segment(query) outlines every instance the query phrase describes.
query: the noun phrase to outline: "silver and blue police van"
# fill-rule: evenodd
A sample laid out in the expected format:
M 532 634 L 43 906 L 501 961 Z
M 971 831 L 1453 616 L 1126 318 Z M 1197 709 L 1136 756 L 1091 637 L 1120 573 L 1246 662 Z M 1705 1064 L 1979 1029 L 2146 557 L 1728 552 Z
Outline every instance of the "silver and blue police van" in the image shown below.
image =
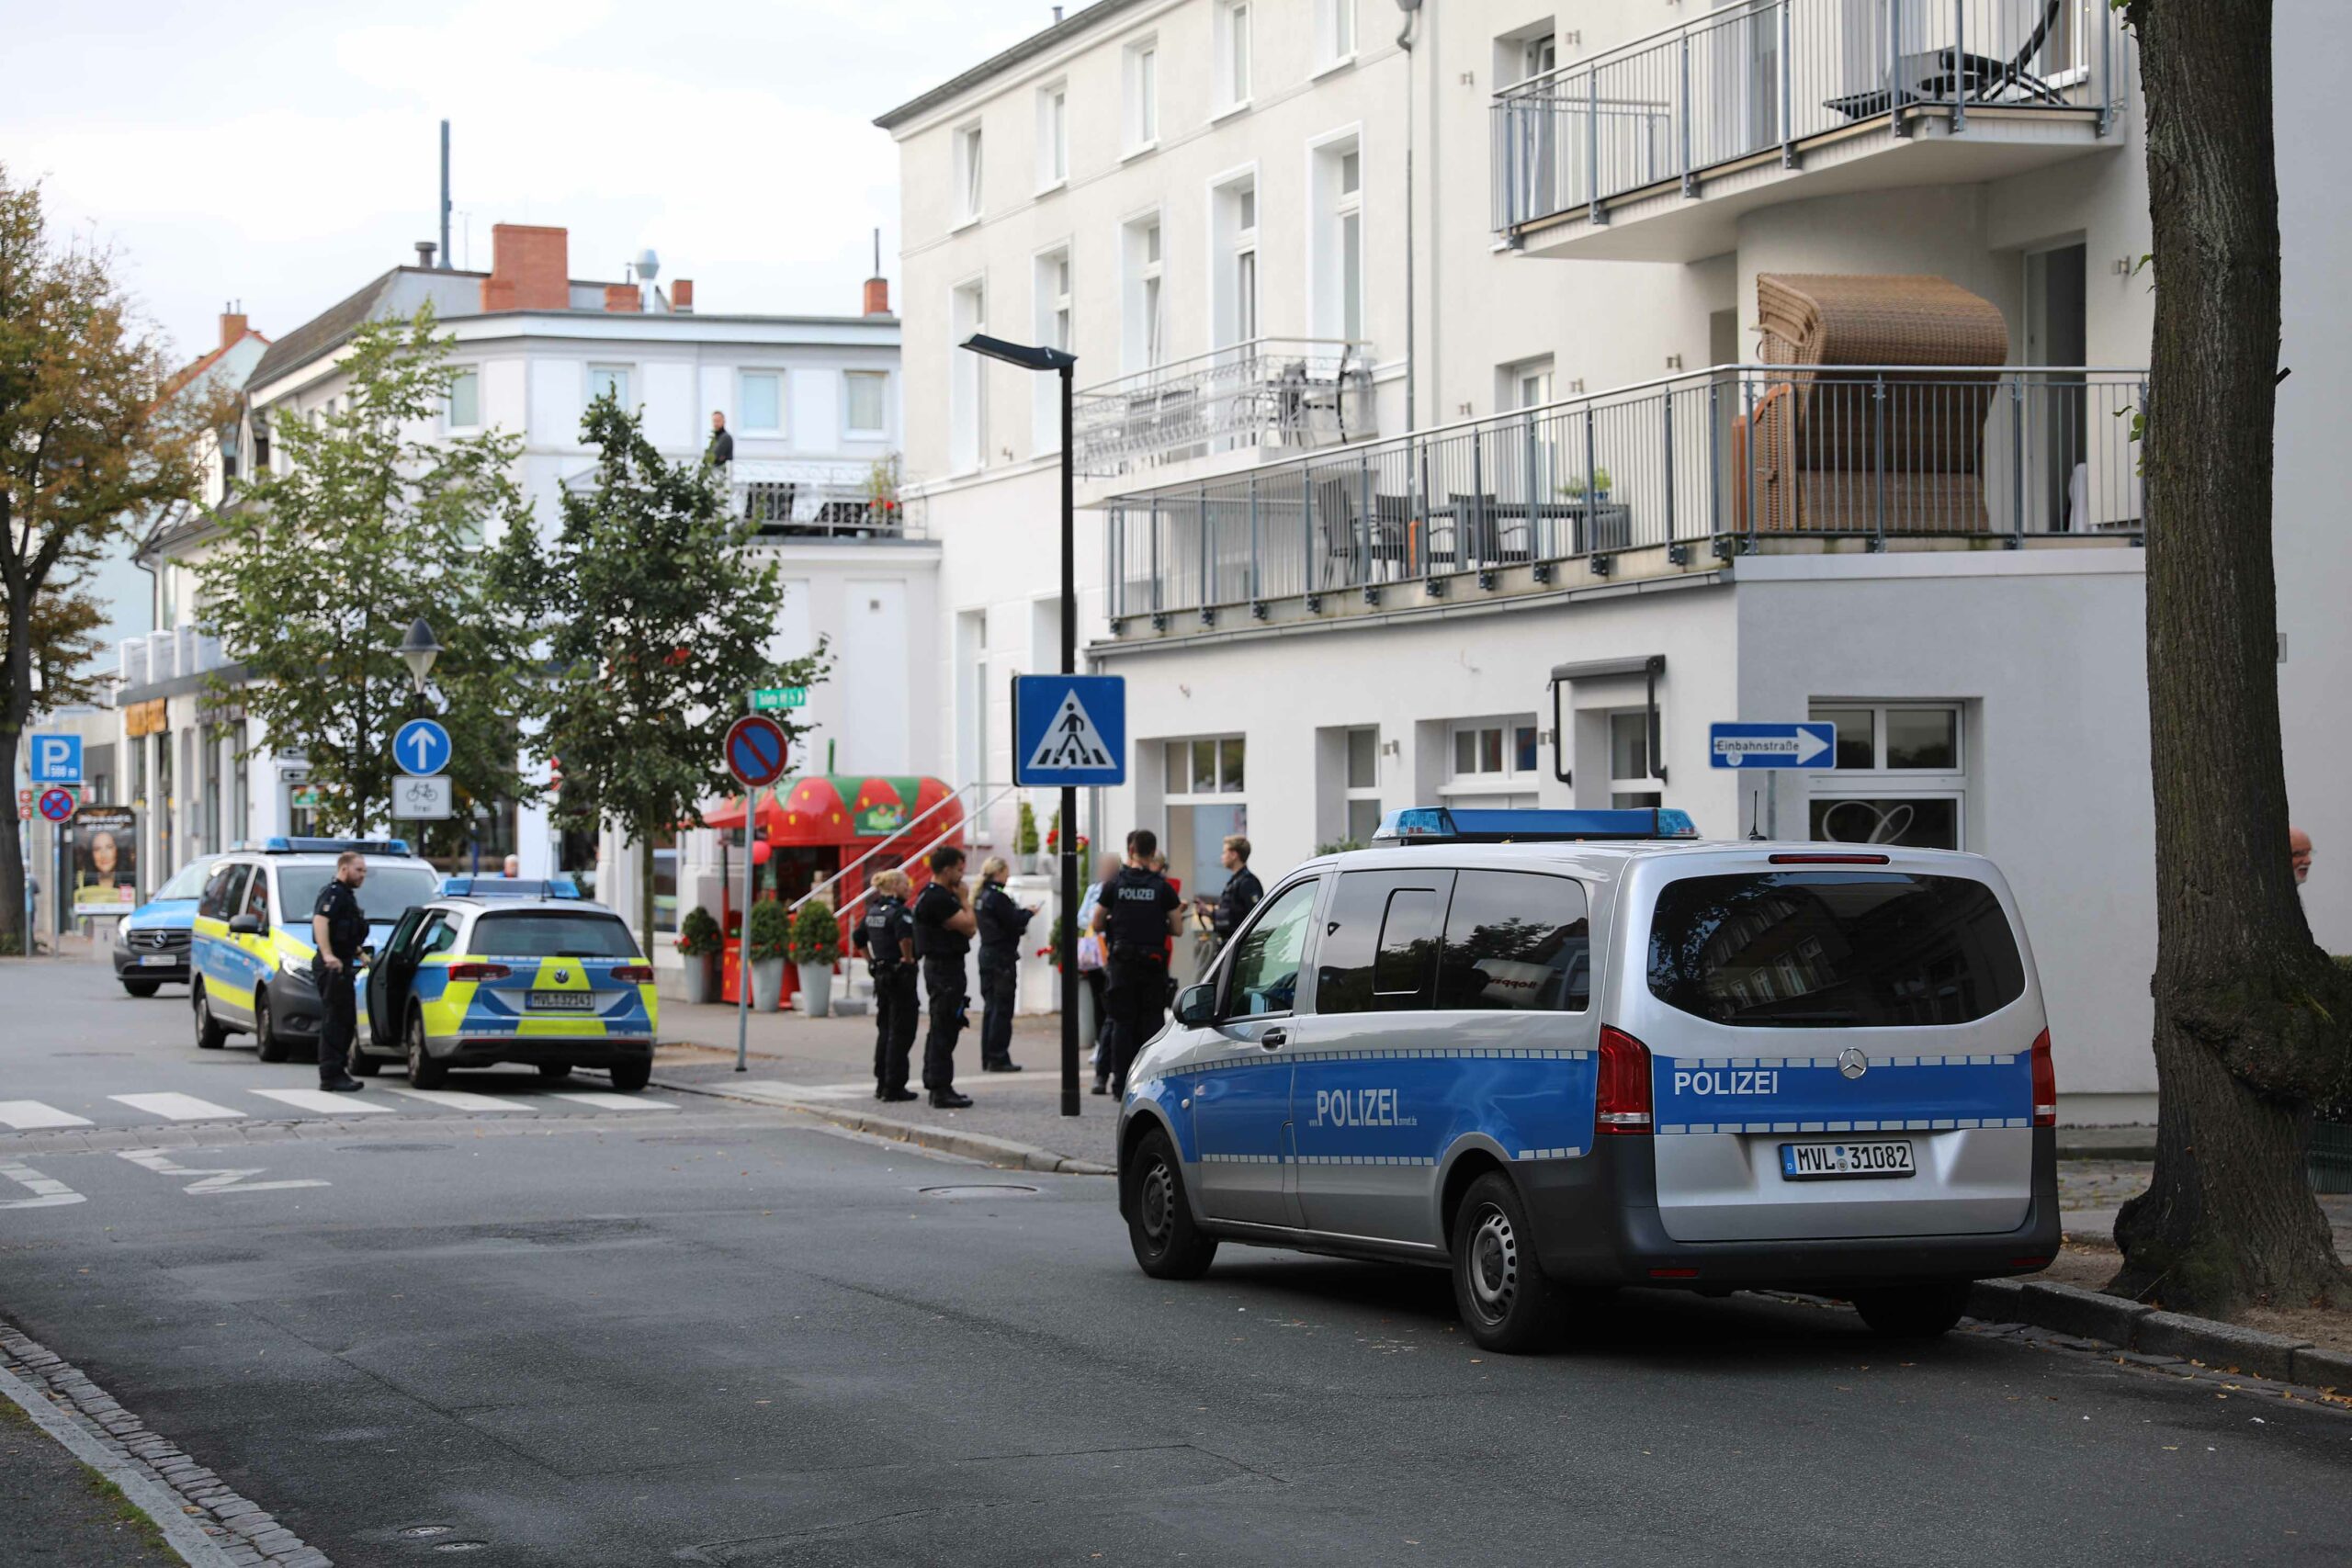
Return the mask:
M 1139 1265 L 1156 1278 L 1197 1278 L 1225 1241 L 1451 1268 L 1460 1314 L 1480 1345 L 1507 1352 L 1536 1348 L 1573 1297 L 1610 1286 L 1798 1290 L 1848 1298 L 1883 1336 L 1933 1337 L 1958 1322 L 1971 1280 L 2040 1270 L 2058 1250 L 2054 1087 L 2044 1006 L 2015 900 L 1996 867 L 1979 855 L 1891 846 L 1701 840 L 1681 811 L 1484 811 L 1422 808 L 1390 814 L 1371 848 L 1306 863 L 1275 886 L 1136 1061 L 1118 1125 L 1119 1200 Z

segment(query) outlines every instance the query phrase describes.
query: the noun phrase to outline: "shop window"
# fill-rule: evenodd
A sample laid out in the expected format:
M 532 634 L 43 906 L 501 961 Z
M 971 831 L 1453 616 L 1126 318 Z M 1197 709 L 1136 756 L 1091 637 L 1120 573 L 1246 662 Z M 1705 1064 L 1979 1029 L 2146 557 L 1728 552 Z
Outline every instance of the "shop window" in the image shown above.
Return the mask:
M 1807 828 L 1814 840 L 1945 849 L 1963 848 L 1966 785 L 1961 705 L 1954 704 L 1853 702 L 1814 704 L 1810 718 L 1837 727 L 1837 769 L 1832 773 L 1812 775 Z

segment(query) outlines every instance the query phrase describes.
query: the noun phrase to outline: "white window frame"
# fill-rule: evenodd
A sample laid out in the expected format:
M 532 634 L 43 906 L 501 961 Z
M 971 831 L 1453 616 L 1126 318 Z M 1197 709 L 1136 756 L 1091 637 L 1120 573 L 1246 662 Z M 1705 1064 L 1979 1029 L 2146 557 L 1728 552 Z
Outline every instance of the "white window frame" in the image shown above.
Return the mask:
M 978 221 L 983 212 L 986 145 L 980 122 L 976 120 L 956 128 L 952 137 L 956 220 L 952 227 L 960 227 Z
M 890 377 L 887 370 L 858 367 L 842 369 L 842 432 L 844 437 L 852 439 L 883 439 L 888 436 L 890 418 Z M 870 378 L 878 389 L 879 405 L 877 421 L 871 426 L 856 424 L 854 417 L 854 400 L 851 394 L 853 388 L 861 384 L 859 378 Z
M 1132 40 L 1123 50 L 1123 156 L 1132 157 L 1155 150 L 1159 141 L 1161 107 L 1157 35 Z
M 1169 248 L 1164 209 L 1155 208 L 1129 218 L 1122 226 L 1122 267 L 1124 271 L 1121 347 L 1124 370 L 1130 374 L 1157 367 L 1167 361 L 1168 312 L 1166 266 Z
M 1317 0 L 1316 34 L 1316 54 L 1318 73 L 1353 63 L 1357 58 L 1359 20 L 1356 0 Z
M 1946 699 L 1855 699 L 1815 697 L 1808 705 L 1808 716 L 1827 710 L 1868 710 L 1871 715 L 1873 767 L 1805 773 L 1810 787 L 1792 837 L 1810 836 L 1813 801 L 1862 800 L 1951 802 L 1952 808 L 1955 850 L 1968 849 L 1967 705 L 1963 701 Z M 1896 769 L 1886 766 L 1887 742 L 1885 715 L 1891 710 L 1931 711 L 1951 715 L 1953 733 L 1953 766 L 1949 769 Z
M 1542 730 L 1535 715 L 1532 713 L 1452 720 L 1446 727 L 1444 760 L 1447 779 L 1440 793 L 1444 796 L 1524 795 L 1538 788 L 1544 775 L 1542 761 Z M 1499 732 L 1501 767 L 1498 771 L 1476 767 L 1465 773 L 1457 766 L 1457 737 L 1465 734 L 1481 736 L 1489 731 Z M 1523 728 L 1536 731 L 1536 757 L 1532 766 L 1519 767 L 1516 743 L 1517 732 Z M 1474 739 L 1474 757 L 1483 743 Z
M 1382 793 L 1380 782 L 1382 751 L 1379 728 L 1375 726 L 1350 727 L 1343 736 L 1341 765 L 1342 796 L 1342 837 L 1353 839 L 1353 808 L 1357 804 L 1368 802 L 1375 807 L 1374 814 L 1375 829 Z M 1371 784 L 1362 785 L 1354 782 L 1350 772 L 1352 759 L 1349 751 L 1357 734 L 1370 735 L 1373 744 L 1373 775 Z M 1366 833 L 1362 841 L 1369 843 L 1372 835 Z
M 1057 80 L 1037 90 L 1037 194 L 1041 196 L 1065 187 L 1069 180 L 1069 87 L 1067 80 Z
M 949 320 L 954 328 L 946 346 L 949 363 L 947 367 L 949 465 L 952 473 L 974 473 L 987 466 L 989 452 L 986 360 L 958 346 L 974 333 L 987 331 L 988 294 L 984 276 L 975 276 L 951 288 Z
M 1249 790 L 1249 766 L 1246 733 L 1227 733 L 1172 739 L 1153 743 L 1161 748 L 1162 784 L 1167 784 L 1166 772 L 1169 748 L 1180 746 L 1187 748 L 1182 790 L 1164 789 L 1163 801 L 1168 806 L 1239 803 L 1246 805 Z M 1194 790 L 1191 750 L 1204 744 L 1213 747 L 1215 758 L 1216 787 L 1207 793 Z M 1227 742 L 1239 742 L 1243 750 L 1242 782 L 1238 788 L 1227 788 L 1224 767 Z
M 1221 174 L 1209 182 L 1206 266 L 1211 291 L 1209 337 L 1212 346 L 1220 349 L 1248 344 L 1259 336 L 1263 284 L 1259 168 L 1254 163 Z
M 596 378 L 601 374 L 617 378 L 620 395 L 616 400 L 625 412 L 634 412 L 637 406 L 634 400 L 634 365 L 605 363 L 590 363 L 583 367 L 583 408 L 596 397 Z
M 478 430 L 483 427 L 482 404 L 482 378 L 481 367 L 475 365 L 459 365 L 452 367 L 452 375 L 445 403 L 445 428 L 452 432 Z M 474 406 L 474 416 L 469 422 L 458 419 L 457 389 L 461 379 L 471 385 Z M 243 446 L 242 431 L 234 450 L 241 452 Z M 261 471 L 257 463 L 255 472 Z
M 1216 118 L 1248 108 L 1253 98 L 1253 69 L 1252 0 L 1216 0 L 1214 60 Z
M 1070 351 L 1074 341 L 1072 243 L 1067 239 L 1036 253 L 1033 258 L 1034 333 L 1039 344 Z M 1037 374 L 1029 378 L 1033 387 L 1033 454 L 1058 453 L 1061 446 L 1060 429 L 1059 377 Z
M 1312 205 L 1308 228 L 1310 317 L 1314 336 L 1365 343 L 1370 317 L 1369 255 L 1364 194 L 1366 173 L 1362 123 L 1332 130 L 1308 142 L 1307 186 Z M 1348 320 L 1348 225 L 1351 220 L 1355 227 L 1355 320 Z M 1342 191 L 1346 159 L 1356 159 L 1357 186 L 1352 192 Z
M 789 386 L 787 371 L 782 367 L 753 367 L 739 369 L 736 407 L 740 428 L 736 434 L 783 436 L 787 433 Z M 775 416 L 773 424 L 761 425 L 752 423 L 745 387 L 752 378 L 772 378 L 775 385 Z

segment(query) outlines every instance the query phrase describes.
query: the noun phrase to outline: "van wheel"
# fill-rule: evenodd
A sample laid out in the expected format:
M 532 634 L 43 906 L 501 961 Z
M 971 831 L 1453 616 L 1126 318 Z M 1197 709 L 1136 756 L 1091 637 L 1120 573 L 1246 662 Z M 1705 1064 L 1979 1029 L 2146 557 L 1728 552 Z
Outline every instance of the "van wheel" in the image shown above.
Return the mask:
M 276 1032 L 271 1017 L 266 991 L 257 989 L 254 1000 L 254 1031 L 258 1058 L 263 1062 L 280 1063 L 289 1059 L 289 1049 L 287 1041 Z
M 643 1089 L 650 1082 L 651 1065 L 650 1060 L 616 1063 L 609 1070 L 611 1084 L 614 1090 L 626 1093 L 633 1093 Z
M 409 1076 L 412 1087 L 420 1089 L 435 1089 L 444 1087 L 447 1081 L 449 1070 L 446 1064 L 430 1055 L 421 1012 L 412 1011 L 409 1021 L 406 1052 Z
M 1461 1317 L 1480 1347 L 1512 1355 L 1537 1349 L 1551 1328 L 1555 1294 L 1533 1256 L 1531 1227 L 1519 1194 L 1508 1177 L 1491 1171 L 1471 1184 L 1456 1212 L 1453 1238 L 1454 1291 Z
M 1218 1240 L 1199 1231 L 1185 1195 L 1181 1163 L 1165 1130 L 1154 1128 L 1138 1144 L 1127 1180 L 1130 1184 L 1127 1203 L 1131 1245 L 1139 1266 L 1153 1279 L 1193 1280 L 1205 1273 L 1216 1254 Z
M 195 1043 L 199 1049 L 217 1050 L 224 1046 L 228 1031 L 213 1018 L 209 1003 L 209 996 L 200 980 L 195 987 L 191 1004 L 195 1028 Z
M 125 980 L 123 984 L 124 988 L 131 997 L 141 998 L 153 998 L 157 992 L 161 982 L 150 981 Z
M 1963 1315 L 1971 1286 L 1969 1281 L 1940 1281 L 1928 1284 L 1857 1292 L 1851 1301 L 1870 1330 L 1880 1337 L 1891 1339 L 1932 1339 L 1951 1330 Z

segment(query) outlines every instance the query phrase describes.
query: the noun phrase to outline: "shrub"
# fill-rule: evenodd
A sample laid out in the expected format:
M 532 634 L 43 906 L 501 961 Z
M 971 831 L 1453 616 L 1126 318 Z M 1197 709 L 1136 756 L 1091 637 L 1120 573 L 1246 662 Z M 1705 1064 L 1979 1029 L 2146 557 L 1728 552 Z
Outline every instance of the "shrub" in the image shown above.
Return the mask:
M 785 957 L 791 933 L 791 919 L 781 901 L 770 899 L 755 903 L 751 913 L 749 944 L 751 957 L 755 961 Z
M 684 917 L 674 944 L 680 953 L 688 958 L 705 958 L 717 955 L 723 951 L 724 940 L 717 921 L 707 908 L 697 905 Z
M 1036 818 L 1033 807 L 1028 802 L 1022 802 L 1018 809 L 1018 825 L 1016 834 L 1016 852 L 1024 855 L 1035 855 L 1039 849 L 1039 835 Z
M 796 964 L 831 964 L 839 953 L 840 939 L 837 919 L 832 908 L 822 898 L 813 898 L 801 905 L 790 922 L 786 955 Z

